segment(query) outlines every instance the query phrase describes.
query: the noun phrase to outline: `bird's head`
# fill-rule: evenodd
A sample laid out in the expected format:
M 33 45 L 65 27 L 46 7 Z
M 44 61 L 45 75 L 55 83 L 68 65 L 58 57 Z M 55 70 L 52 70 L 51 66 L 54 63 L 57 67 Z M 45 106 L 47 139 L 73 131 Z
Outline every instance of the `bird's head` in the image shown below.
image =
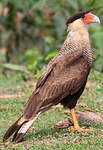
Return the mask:
M 67 26 L 72 23 L 73 23 L 78 20 L 79 20 L 83 23 L 85 24 L 96 23 L 100 23 L 100 20 L 98 16 L 97 18 L 97 16 L 93 14 L 88 11 L 84 12 L 80 12 L 76 14 L 75 14 L 68 19 L 66 23 Z

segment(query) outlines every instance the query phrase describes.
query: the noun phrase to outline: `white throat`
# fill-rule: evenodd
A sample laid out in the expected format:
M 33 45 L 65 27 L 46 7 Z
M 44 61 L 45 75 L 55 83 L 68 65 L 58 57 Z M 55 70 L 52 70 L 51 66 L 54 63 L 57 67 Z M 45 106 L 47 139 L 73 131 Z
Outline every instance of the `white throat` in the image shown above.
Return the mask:
M 84 24 L 82 20 L 80 19 L 78 19 L 72 23 L 68 25 L 68 27 L 67 31 L 69 31 L 69 33 L 67 37 L 69 39 L 73 39 L 73 41 L 85 41 L 89 42 L 89 41 L 88 26 Z

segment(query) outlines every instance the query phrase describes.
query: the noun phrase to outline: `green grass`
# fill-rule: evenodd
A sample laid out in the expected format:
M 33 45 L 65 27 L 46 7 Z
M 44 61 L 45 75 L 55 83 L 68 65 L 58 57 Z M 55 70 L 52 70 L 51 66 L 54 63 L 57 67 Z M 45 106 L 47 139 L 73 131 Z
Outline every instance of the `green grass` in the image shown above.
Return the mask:
M 19 92 L 25 93 L 24 94 L 24 96 L 19 98 L 14 97 L 14 98 L 5 98 L 0 99 L 0 150 L 28 150 L 26 149 L 33 150 L 68 150 L 66 149 L 75 150 L 99 150 L 103 149 L 103 124 L 94 124 L 88 125 L 93 128 L 95 129 L 93 131 L 83 132 L 70 133 L 67 129 L 62 129 L 58 130 L 53 128 L 54 124 L 61 120 L 68 117 L 65 113 L 64 115 L 65 110 L 61 107 L 53 108 L 41 115 L 38 119 L 33 125 L 25 136 L 23 142 L 18 144 L 14 145 L 10 142 L 11 138 L 8 143 L 4 144 L 2 141 L 2 137 L 5 132 L 10 125 L 19 117 L 23 109 L 23 107 L 31 93 L 31 90 L 24 81 L 22 81 L 20 77 L 17 75 L 18 76 L 7 79 L 6 78 L 2 76 L 0 79 L 0 95 L 15 94 Z M 103 74 L 99 73 L 95 71 L 92 71 L 88 81 L 87 87 L 86 87 L 85 91 L 79 101 L 79 105 L 77 106 L 77 110 L 84 111 L 89 107 L 91 111 L 95 112 L 99 112 L 103 115 Z

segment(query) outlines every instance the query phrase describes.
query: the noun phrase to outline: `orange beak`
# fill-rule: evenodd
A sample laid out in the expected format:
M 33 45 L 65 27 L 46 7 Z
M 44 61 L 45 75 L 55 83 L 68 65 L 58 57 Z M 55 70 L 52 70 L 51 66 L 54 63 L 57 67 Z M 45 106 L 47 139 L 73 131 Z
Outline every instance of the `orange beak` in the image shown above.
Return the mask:
M 98 17 L 95 15 L 91 13 L 87 13 L 87 15 L 86 13 L 84 18 L 81 18 L 82 20 L 85 24 L 96 23 L 100 23 L 100 21 L 99 17 Z

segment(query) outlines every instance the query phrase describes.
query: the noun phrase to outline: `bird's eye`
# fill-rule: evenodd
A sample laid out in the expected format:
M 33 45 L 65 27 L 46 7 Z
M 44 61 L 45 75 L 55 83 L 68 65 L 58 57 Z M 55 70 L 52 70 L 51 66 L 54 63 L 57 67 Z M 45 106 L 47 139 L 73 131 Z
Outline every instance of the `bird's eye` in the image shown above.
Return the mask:
M 80 18 L 85 18 L 85 15 L 84 15 Z

